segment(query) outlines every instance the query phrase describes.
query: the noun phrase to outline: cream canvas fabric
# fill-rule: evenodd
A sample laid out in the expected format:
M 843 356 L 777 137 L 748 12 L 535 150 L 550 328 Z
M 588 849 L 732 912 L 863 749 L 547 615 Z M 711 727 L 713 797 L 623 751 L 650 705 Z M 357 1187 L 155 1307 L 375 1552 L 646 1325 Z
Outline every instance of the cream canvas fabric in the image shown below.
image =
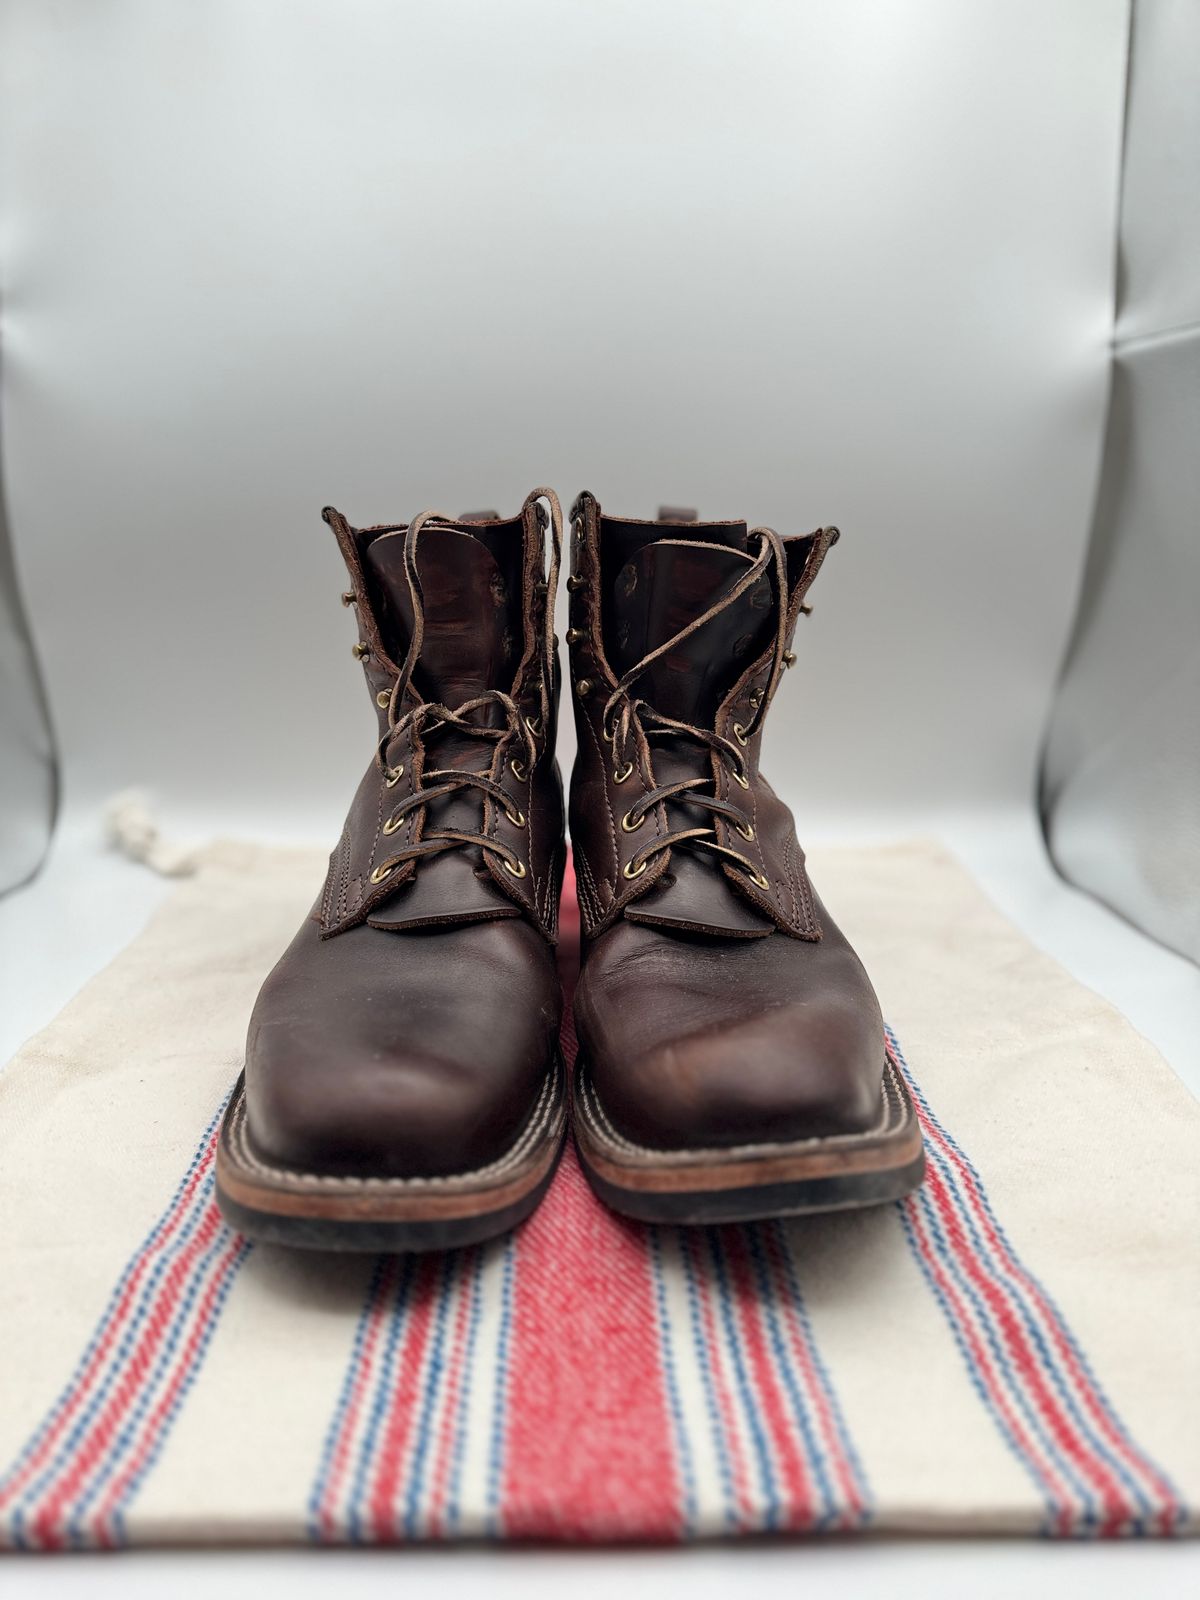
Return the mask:
M 252 1246 L 224 1227 L 212 1200 L 212 1131 L 240 1065 L 246 1023 L 259 983 L 311 906 L 324 870 L 317 853 L 213 845 L 140 937 L 0 1073 L 0 1544 L 51 1548 L 163 1541 L 377 1541 L 455 1537 L 670 1538 L 758 1531 L 931 1530 L 1123 1535 L 1192 1532 L 1200 1486 L 1200 1109 L 1152 1048 L 1116 1013 L 1008 926 L 948 855 L 925 844 L 812 852 L 812 877 L 869 966 L 895 1038 L 889 1047 L 919 1094 L 931 1171 L 918 1196 L 870 1212 L 696 1233 L 620 1223 L 593 1200 L 569 1152 L 544 1206 L 521 1231 L 484 1248 L 425 1258 L 334 1258 Z

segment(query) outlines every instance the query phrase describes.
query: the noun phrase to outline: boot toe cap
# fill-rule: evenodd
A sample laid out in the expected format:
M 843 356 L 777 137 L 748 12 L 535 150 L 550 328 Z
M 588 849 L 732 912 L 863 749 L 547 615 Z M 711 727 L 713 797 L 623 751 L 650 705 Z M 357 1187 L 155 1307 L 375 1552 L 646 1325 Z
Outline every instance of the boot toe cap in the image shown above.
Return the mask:
M 484 1075 L 464 1065 L 417 1052 L 348 1051 L 335 1062 L 308 1060 L 292 1041 L 270 1039 L 269 1034 L 256 1042 L 260 1070 L 247 1074 L 248 1116 L 252 1144 L 264 1158 L 298 1171 L 364 1177 L 422 1177 L 472 1172 L 504 1153 L 516 1137 L 531 1104 L 514 1087 L 512 1075 L 499 1071 Z M 261 1071 L 263 1054 L 275 1055 L 275 1070 Z
M 858 1009 L 811 1003 L 780 1006 L 736 1024 L 702 1030 L 655 1046 L 621 1063 L 596 1063 L 593 1069 L 597 1093 L 620 1133 L 654 1148 L 717 1147 L 864 1133 L 879 1119 L 884 1053 L 881 1029 Z

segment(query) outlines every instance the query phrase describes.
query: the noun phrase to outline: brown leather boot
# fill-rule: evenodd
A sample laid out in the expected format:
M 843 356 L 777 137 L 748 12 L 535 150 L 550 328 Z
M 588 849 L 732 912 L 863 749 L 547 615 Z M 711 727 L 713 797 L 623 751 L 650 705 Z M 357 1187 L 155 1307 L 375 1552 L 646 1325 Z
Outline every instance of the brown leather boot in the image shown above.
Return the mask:
M 631 1216 L 664 1223 L 736 1220 L 865 1205 L 901 1196 L 921 1182 L 923 1157 L 919 1126 L 907 1092 L 886 1058 L 880 1007 L 861 963 L 811 888 L 790 813 L 758 770 L 763 722 L 791 653 L 794 626 L 837 529 L 787 539 L 741 522 L 700 523 L 681 511 L 652 522 L 607 517 L 586 492 L 574 507 L 571 650 L 579 749 L 571 787 L 571 828 L 584 931 L 582 970 L 574 1002 L 580 1052 L 574 1104 L 576 1137 L 586 1174 L 602 1200 Z
M 378 710 L 379 747 L 359 787 L 317 904 L 259 993 L 250 1024 L 244 1069 L 225 1118 L 218 1152 L 217 1185 L 221 1208 L 236 1228 L 261 1239 L 326 1249 L 412 1250 L 468 1243 L 507 1229 L 531 1212 L 548 1185 L 565 1133 L 565 1089 L 558 1053 L 561 998 L 553 951 L 564 857 L 562 788 L 553 752 L 559 684 L 552 616 L 561 541 L 561 512 L 553 493 L 534 490 L 516 517 L 420 515 L 411 524 L 356 529 L 332 508 L 325 511 L 349 570 L 360 638 L 354 647 Z M 554 543 L 548 576 L 542 570 L 547 506 Z

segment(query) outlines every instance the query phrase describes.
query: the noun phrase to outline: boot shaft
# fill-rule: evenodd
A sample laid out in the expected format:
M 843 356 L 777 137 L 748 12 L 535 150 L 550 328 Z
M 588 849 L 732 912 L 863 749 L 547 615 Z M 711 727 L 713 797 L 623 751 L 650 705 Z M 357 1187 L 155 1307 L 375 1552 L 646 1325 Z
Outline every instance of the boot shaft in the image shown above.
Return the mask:
M 546 623 L 553 606 L 543 562 L 548 515 L 540 499 L 530 495 L 518 516 L 503 519 L 490 512 L 429 519 L 420 530 L 419 552 L 412 556 L 412 523 L 355 528 L 337 511 L 328 507 L 323 515 L 335 534 L 353 586 L 342 597 L 356 612 L 361 636 L 354 646 L 380 714 L 380 733 L 386 727 L 390 693 L 413 642 L 416 603 L 421 611 L 422 634 L 399 712 L 425 701 L 453 708 L 490 691 L 504 691 L 535 722 L 555 710 L 553 658 L 547 647 Z
M 562 517 L 550 491 L 531 493 L 517 517 L 469 516 L 456 519 L 426 512 L 408 524 L 356 528 L 331 507 L 324 514 L 339 543 L 352 585 L 342 599 L 355 610 L 360 634 L 356 646 L 379 720 L 377 754 L 360 785 L 331 865 L 319 913 L 328 938 L 362 922 L 397 931 L 525 915 L 551 941 L 557 926 L 557 886 L 563 860 L 561 784 L 554 756 L 558 679 L 551 623 Z M 543 548 L 549 525 L 553 551 L 547 568 Z
M 584 929 L 592 937 L 620 918 L 730 937 L 763 937 L 777 929 L 802 939 L 818 938 L 819 930 L 790 813 L 759 776 L 762 724 L 791 654 L 792 637 L 809 589 L 838 531 L 830 528 L 788 540 L 740 521 L 698 522 L 685 513 L 646 522 L 605 516 L 593 495 L 583 494 L 572 511 L 571 656 L 579 754 L 572 782 L 571 833 L 588 887 Z

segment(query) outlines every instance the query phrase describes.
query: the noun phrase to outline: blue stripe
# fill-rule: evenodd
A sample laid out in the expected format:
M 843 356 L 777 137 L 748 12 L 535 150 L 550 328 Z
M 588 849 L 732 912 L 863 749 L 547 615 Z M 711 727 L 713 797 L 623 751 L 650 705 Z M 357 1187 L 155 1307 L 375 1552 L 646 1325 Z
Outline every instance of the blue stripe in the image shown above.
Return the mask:
M 769 1446 L 747 1373 L 740 1335 L 737 1329 L 722 1240 L 718 1228 L 710 1227 L 705 1232 L 718 1289 L 721 1318 L 733 1363 L 736 1386 L 750 1431 L 757 1460 L 760 1484 L 764 1500 L 764 1527 L 769 1532 L 778 1526 L 781 1508 L 774 1477 Z
M 805 1462 L 814 1470 L 825 1509 L 817 1524 L 817 1531 L 825 1531 L 835 1518 L 839 1509 L 827 1469 L 827 1463 L 781 1329 L 778 1303 L 772 1289 L 762 1238 L 762 1228 L 750 1225 L 744 1231 L 753 1268 L 759 1300 L 765 1310 L 769 1342 L 772 1350 L 777 1375 L 781 1380 L 790 1401 L 793 1416 L 802 1437 Z
M 126 1513 L 142 1484 L 155 1466 L 168 1437 L 199 1374 L 234 1283 L 254 1246 L 249 1240 L 243 1239 L 231 1261 L 228 1273 L 214 1300 L 211 1318 L 197 1345 L 195 1357 L 165 1417 L 153 1444 L 142 1466 L 132 1478 L 114 1511 L 113 1532 L 115 1543 L 127 1544 Z
M 724 1499 L 724 1519 L 729 1529 L 736 1529 L 738 1520 L 735 1502 L 735 1490 L 727 1442 L 725 1438 L 710 1365 L 711 1355 L 706 1341 L 697 1282 L 699 1263 L 693 1258 L 694 1240 L 691 1230 L 681 1228 L 677 1234 L 685 1276 L 694 1355 L 701 1379 L 710 1434 L 718 1464 L 718 1472 Z
M 475 1352 L 482 1315 L 483 1296 L 482 1288 L 485 1253 L 481 1247 L 475 1246 L 471 1289 L 471 1304 L 460 1401 L 452 1454 L 452 1467 L 447 1493 L 446 1526 L 447 1531 L 457 1528 L 461 1517 L 460 1493 L 465 1456 L 471 1392 L 474 1373 Z
M 210 1244 L 192 1266 L 149 1374 L 140 1380 L 135 1403 L 127 1418 L 111 1439 L 101 1458 L 100 1468 L 75 1504 L 67 1524 L 67 1535 L 73 1546 L 80 1547 L 83 1541 L 82 1520 L 136 1443 L 138 1431 L 169 1378 L 176 1354 L 211 1271 L 235 1236 L 222 1222 Z
M 999 1367 L 1010 1396 L 1045 1453 L 1067 1481 L 1082 1505 L 1064 1507 L 1077 1517 L 1081 1515 L 1084 1528 L 1094 1529 L 1098 1521 L 1099 1501 L 1039 1415 L 1022 1380 L 1013 1367 L 999 1329 L 999 1320 L 987 1306 L 979 1290 L 975 1288 L 946 1235 L 931 1201 L 923 1194 L 921 1198 L 940 1258 L 972 1305 L 988 1346 Z M 994 1264 L 970 1222 L 943 1155 L 931 1148 L 926 1153 L 947 1184 L 955 1215 L 972 1239 L 978 1253 L 986 1257 L 980 1268 L 994 1279 L 996 1275 Z M 1061 1378 L 1051 1361 L 1046 1360 L 1058 1382 L 1054 1385 L 1061 1390 Z
M 650 1227 L 647 1232 L 651 1259 L 659 1337 L 668 1406 L 675 1445 L 675 1457 L 683 1492 L 683 1534 L 690 1535 L 696 1531 L 697 1505 L 694 1465 L 680 1397 L 667 1303 L 660 1231 L 658 1227 Z
M 195 1234 L 207 1208 L 213 1182 L 211 1174 L 199 1184 L 171 1240 L 158 1256 L 139 1289 L 126 1327 L 101 1369 L 104 1375 L 50 1457 L 48 1464 L 25 1486 L 13 1514 L 13 1527 L 19 1547 L 23 1547 L 25 1515 L 70 1461 L 121 1375 L 125 1362 L 135 1348 L 159 1284 Z M 221 1111 L 210 1124 L 189 1169 L 189 1177 L 194 1176 Z M 165 1211 L 152 1237 L 161 1233 L 174 1205 Z M 127 1282 L 141 1252 L 136 1253 L 127 1268 L 122 1282 Z M 187 1177 L 176 1191 L 176 1200 L 188 1182 Z M 98 1335 L 87 1347 L 92 1351 L 98 1341 Z M 77 1375 L 86 1365 L 86 1359 L 77 1366 Z
M 919 1207 L 927 1218 L 931 1206 L 925 1196 L 919 1192 L 906 1202 L 897 1202 L 899 1213 L 913 1255 L 948 1324 L 967 1371 L 970 1382 L 992 1419 L 997 1430 L 1016 1460 L 1033 1479 L 1042 1497 L 1048 1520 L 1043 1531 L 1049 1531 L 1049 1522 L 1059 1505 L 1042 1468 L 1022 1449 L 996 1405 L 968 1346 L 962 1327 L 943 1290 L 921 1252 L 909 1207 L 915 1212 Z
M 981 1233 L 953 1168 L 943 1153 L 930 1149 L 926 1153 L 936 1164 L 954 1200 L 956 1213 L 965 1228 L 976 1254 L 987 1262 L 993 1279 L 1007 1292 L 1009 1302 L 1035 1348 L 1050 1382 L 1068 1415 L 1093 1451 L 1110 1469 L 1136 1501 L 1145 1515 L 1153 1509 L 1142 1488 L 1123 1462 L 1114 1455 L 1085 1416 L 1077 1399 L 1068 1374 L 1048 1344 L 1046 1331 L 1027 1295 L 1019 1274 L 1024 1268 L 1012 1269 L 1001 1259 Z M 1144 1531 L 1138 1518 L 1137 1531 Z
M 501 1294 L 501 1312 L 497 1343 L 497 1361 L 487 1473 L 487 1513 L 485 1527 L 488 1537 L 497 1538 L 501 1535 L 500 1506 L 506 1424 L 509 1350 L 512 1329 L 516 1248 L 515 1236 L 510 1235 L 504 1249 Z
M 201 1162 L 223 1108 L 224 1102 L 207 1128 L 191 1160 L 170 1201 L 140 1245 L 127 1262 L 70 1378 L 45 1418 L 21 1450 L 0 1482 L 0 1495 L 37 1449 L 64 1411 L 79 1378 L 93 1357 L 98 1346 L 113 1320 L 117 1307 L 138 1262 L 159 1239 L 170 1216 Z
M 350 1356 L 346 1366 L 331 1422 L 327 1430 L 307 1506 L 306 1534 L 311 1542 L 322 1542 L 320 1514 L 337 1445 L 354 1389 L 355 1382 L 363 1357 L 367 1332 L 382 1291 L 389 1262 L 389 1257 L 381 1255 L 375 1258 L 365 1297 L 357 1321 Z M 331 1513 L 336 1514 L 336 1507 L 331 1507 Z
M 963 1190 L 962 1181 L 944 1155 L 926 1148 L 937 1159 L 978 1252 L 995 1262 L 994 1275 L 1003 1280 L 1016 1300 L 1023 1324 L 1036 1344 L 1056 1390 L 1076 1424 L 1094 1450 L 1119 1477 L 1137 1501 L 1146 1517 L 1152 1515 L 1156 1504 L 1153 1493 L 1140 1486 L 1128 1465 L 1113 1453 L 1079 1406 L 1070 1377 L 1046 1342 L 1042 1327 L 1036 1319 L 1049 1313 L 1075 1359 L 1104 1416 L 1132 1453 L 1147 1461 L 1101 1388 L 1075 1335 L 1044 1286 L 1019 1257 L 995 1213 L 979 1171 L 935 1115 L 912 1075 L 893 1032 L 887 1030 L 888 1042 L 910 1090 L 931 1125 L 963 1164 L 970 1176 L 983 1211 L 1000 1242 L 1011 1266 L 979 1234 Z M 1027 1301 L 1023 1277 L 1044 1303 L 1045 1311 Z M 1157 1466 L 1152 1464 L 1182 1509 L 1174 1487 Z M 1134 1527 L 1136 1534 L 1147 1531 L 1139 1518 Z
M 416 1536 L 418 1505 L 425 1475 L 432 1417 L 445 1375 L 445 1336 L 453 1288 L 461 1259 L 455 1251 L 445 1251 L 442 1256 L 440 1284 L 433 1345 L 425 1369 L 420 1413 L 410 1469 L 404 1521 L 405 1537 L 411 1540 Z
M 347 1536 L 352 1543 L 363 1543 L 362 1517 L 364 1508 L 363 1495 L 368 1474 L 375 1467 L 375 1450 L 379 1429 L 389 1408 L 392 1380 L 401 1334 L 408 1321 L 411 1295 L 419 1258 L 410 1254 L 403 1258 L 402 1270 L 395 1287 L 385 1343 L 384 1357 L 376 1379 L 366 1427 L 357 1452 L 353 1477 L 347 1507 Z
M 789 1308 L 799 1328 L 801 1338 L 808 1353 L 819 1390 L 831 1418 L 838 1446 L 847 1465 L 863 1509 L 859 1516 L 858 1527 L 867 1526 L 874 1515 L 873 1494 L 864 1468 L 847 1425 L 829 1372 L 821 1354 L 803 1295 L 787 1230 L 783 1222 L 769 1224 L 774 1228 L 787 1289 Z

